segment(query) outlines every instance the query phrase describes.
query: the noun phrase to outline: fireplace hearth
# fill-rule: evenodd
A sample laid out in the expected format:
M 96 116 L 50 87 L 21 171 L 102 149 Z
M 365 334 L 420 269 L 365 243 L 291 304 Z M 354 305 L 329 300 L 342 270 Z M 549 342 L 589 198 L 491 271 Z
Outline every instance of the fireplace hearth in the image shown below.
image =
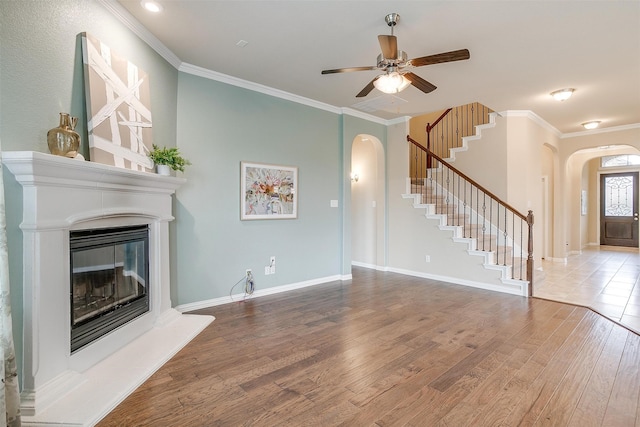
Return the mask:
M 184 315 L 172 308 L 170 287 L 169 224 L 172 220 L 172 194 L 187 180 L 30 151 L 6 152 L 2 153 L 2 163 L 16 180 L 4 180 L 9 194 L 22 203 L 21 218 L 8 219 L 8 227 L 21 227 L 22 239 L 11 250 L 22 251 L 22 283 L 12 284 L 21 296 L 22 307 L 16 307 L 13 312 L 22 314 L 21 407 L 23 426 L 92 426 L 98 421 L 213 320 L 211 316 Z M 98 319 L 88 330 L 103 329 L 101 322 L 113 312 L 120 312 L 121 307 L 135 306 L 134 317 L 123 322 L 108 320 L 110 330 L 85 340 L 85 325 Z M 71 344 L 72 335 L 78 342 Z

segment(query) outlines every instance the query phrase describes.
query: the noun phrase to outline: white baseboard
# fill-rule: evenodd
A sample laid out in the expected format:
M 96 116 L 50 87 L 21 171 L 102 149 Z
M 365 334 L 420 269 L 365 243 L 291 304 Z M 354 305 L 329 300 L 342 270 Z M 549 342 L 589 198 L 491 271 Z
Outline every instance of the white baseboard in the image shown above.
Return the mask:
M 248 298 L 253 298 L 275 294 L 334 281 L 346 281 L 352 279 L 352 274 L 345 275 L 336 275 L 290 284 L 257 290 Z M 240 293 L 234 295 L 226 296 L 197 302 L 178 305 L 175 309 L 182 313 L 240 301 L 246 298 L 244 293 Z
M 427 273 L 389 267 L 388 271 L 411 276 L 425 278 L 453 284 L 460 285 L 482 289 L 526 297 L 527 295 L 527 291 L 526 286 L 506 283 L 502 285 L 495 285 L 487 283 L 474 281 L 452 277 L 436 275 Z
M 380 271 L 385 271 L 412 276 L 436 280 L 443 282 L 466 286 L 488 290 L 511 294 L 521 296 L 527 296 L 527 289 L 520 284 L 515 284 L 505 283 L 501 286 L 451 277 L 447 276 L 443 276 L 408 270 L 389 267 L 384 267 L 353 261 L 352 260 L 352 265 L 364 268 L 374 269 Z
M 356 261 L 352 261 L 352 266 L 355 266 L 365 268 L 373 269 L 379 271 L 389 271 L 387 266 L 380 266 L 373 264 L 364 263 Z
M 546 256 L 545 261 L 550 261 L 556 263 L 567 263 L 567 258 L 561 258 L 547 257 Z

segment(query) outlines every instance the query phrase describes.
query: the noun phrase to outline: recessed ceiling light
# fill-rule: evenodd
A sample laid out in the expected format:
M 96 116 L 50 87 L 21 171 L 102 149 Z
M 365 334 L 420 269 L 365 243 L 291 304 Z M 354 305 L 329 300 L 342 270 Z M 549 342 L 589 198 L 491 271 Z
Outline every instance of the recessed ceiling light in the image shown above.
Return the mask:
M 151 12 L 157 13 L 162 11 L 163 7 L 158 3 L 154 1 L 146 0 L 142 0 L 141 3 L 142 7 Z
M 597 128 L 601 122 L 602 121 L 591 121 L 587 122 L 581 124 L 584 128 L 589 130 Z
M 558 90 L 551 92 L 550 96 L 551 94 L 554 98 L 555 99 L 559 101 L 563 101 L 569 99 L 572 95 L 575 90 L 576 89 L 570 88 L 566 88 Z

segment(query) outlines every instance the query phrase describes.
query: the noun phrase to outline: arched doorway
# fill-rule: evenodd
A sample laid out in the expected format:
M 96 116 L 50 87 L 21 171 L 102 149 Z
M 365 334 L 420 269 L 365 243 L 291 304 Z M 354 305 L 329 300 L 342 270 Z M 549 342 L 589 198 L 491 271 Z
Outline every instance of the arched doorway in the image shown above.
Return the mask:
M 352 264 L 372 268 L 378 268 L 385 265 L 384 250 L 384 154 L 381 142 L 376 138 L 370 135 L 361 134 L 355 137 L 352 144 L 351 161 L 351 252 Z
M 569 186 L 569 198 L 571 202 L 568 208 L 568 231 L 569 253 L 579 253 L 586 245 L 598 245 L 602 244 L 600 235 L 602 222 L 601 213 L 601 176 L 610 173 L 620 172 L 624 170 L 614 168 L 606 170 L 601 167 L 601 157 L 605 156 L 627 154 L 637 154 L 638 150 L 633 147 L 621 145 L 604 148 L 586 149 L 578 150 L 569 157 L 567 163 L 567 170 Z M 638 167 L 626 169 L 628 171 L 638 171 Z

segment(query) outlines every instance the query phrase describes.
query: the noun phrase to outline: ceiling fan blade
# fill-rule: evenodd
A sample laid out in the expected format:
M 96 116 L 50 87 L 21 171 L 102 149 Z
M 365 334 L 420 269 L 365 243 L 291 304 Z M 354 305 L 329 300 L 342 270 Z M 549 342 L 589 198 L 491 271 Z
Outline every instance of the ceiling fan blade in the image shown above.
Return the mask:
M 462 49 L 460 50 L 453 51 L 432 55 L 431 55 L 413 59 L 409 60 L 407 65 L 411 65 L 416 67 L 435 64 L 462 60 L 466 60 L 470 58 L 470 52 L 466 49 Z
M 408 72 L 403 75 L 411 82 L 411 84 L 420 90 L 425 93 L 429 93 L 436 89 L 437 87 L 429 82 L 423 79 L 417 75 L 411 72 Z
M 321 74 L 325 74 L 340 73 L 358 71 L 363 71 L 378 70 L 378 68 L 374 66 L 367 66 L 365 67 L 356 67 L 344 68 L 325 70 L 322 71 Z
M 364 97 L 370 93 L 374 88 L 374 81 L 378 79 L 379 76 L 377 76 L 367 84 L 356 96 L 357 97 Z
M 397 40 L 396 36 L 390 35 L 379 35 L 378 38 L 382 53 L 383 57 L 386 59 L 397 59 Z

